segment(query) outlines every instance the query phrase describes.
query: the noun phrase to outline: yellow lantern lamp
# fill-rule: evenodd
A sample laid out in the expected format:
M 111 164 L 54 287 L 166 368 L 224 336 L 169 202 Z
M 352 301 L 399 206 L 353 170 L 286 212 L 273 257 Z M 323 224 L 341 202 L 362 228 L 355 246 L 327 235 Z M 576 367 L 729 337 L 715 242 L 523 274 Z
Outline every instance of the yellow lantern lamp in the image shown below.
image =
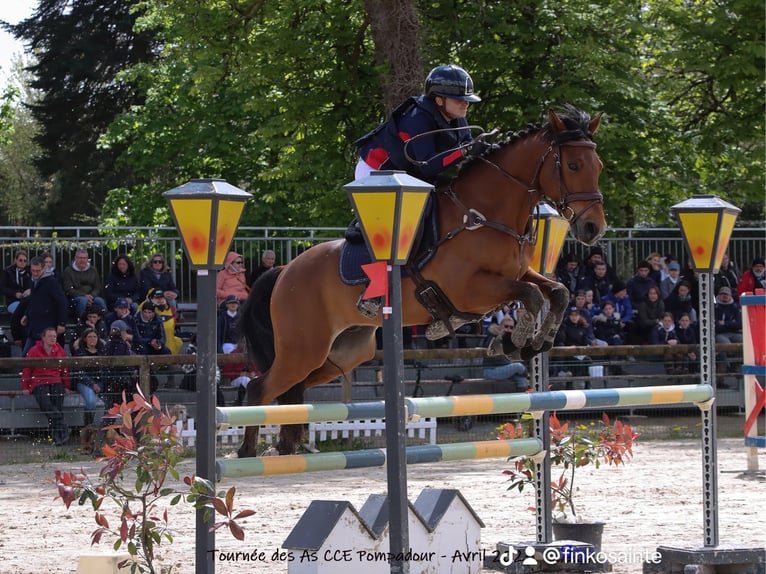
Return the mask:
M 196 269 L 212 269 L 221 268 L 224 264 L 226 255 L 233 239 L 246 203 L 252 195 L 220 179 L 193 179 L 187 183 L 163 193 L 180 234 L 191 268 Z
M 671 207 L 672 212 L 678 220 L 681 227 L 687 250 L 690 254 L 695 271 L 713 273 L 717 272 L 728 245 L 740 209 L 714 195 L 696 195 L 691 198 Z
M 373 260 L 390 262 L 397 265 L 405 265 L 417 235 L 426 201 L 433 186 L 402 171 L 373 171 L 370 175 L 343 186 L 359 219 L 365 240 Z
M 530 268 L 545 276 L 551 275 L 555 271 L 555 267 L 561 252 L 570 223 L 555 209 L 547 203 L 542 202 L 537 205 L 537 226 L 536 241 L 533 254 L 530 263 Z

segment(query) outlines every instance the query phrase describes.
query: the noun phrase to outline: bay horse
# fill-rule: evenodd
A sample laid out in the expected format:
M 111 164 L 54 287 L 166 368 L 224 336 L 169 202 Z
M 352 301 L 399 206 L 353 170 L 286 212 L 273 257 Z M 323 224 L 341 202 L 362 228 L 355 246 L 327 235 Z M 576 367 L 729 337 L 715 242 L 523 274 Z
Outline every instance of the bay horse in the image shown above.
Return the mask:
M 559 112 L 550 111 L 545 125 L 534 125 L 493 147 L 480 157 L 466 161 L 447 187 L 435 191 L 438 219 L 438 248 L 420 272 L 423 278 L 439 286 L 458 314 L 454 327 L 472 316 L 476 320 L 510 302 L 519 301 L 522 309 L 510 345 L 524 350 L 525 358 L 550 348 L 570 298 L 567 288 L 528 268 L 536 239 L 535 208 L 540 201 L 548 201 L 569 221 L 572 237 L 587 245 L 593 245 L 606 230 L 602 195 L 597 185 L 603 166 L 592 140 L 602 116 L 591 117 L 569 104 Z M 262 374 L 247 385 L 248 405 L 266 405 L 277 399 L 280 404 L 302 404 L 304 390 L 348 374 L 358 365 L 373 358 L 375 351 L 375 331 L 382 323 L 380 315 L 370 320 L 361 314 L 356 304 L 364 285 L 346 285 L 339 277 L 339 260 L 345 239 L 314 245 L 286 265 L 271 270 L 256 282 L 243 309 L 242 328 L 251 355 Z M 417 300 L 412 276 L 402 279 L 402 325 L 431 325 L 435 317 Z M 292 454 L 302 437 L 303 425 L 282 425 L 277 451 L 281 454 Z M 248 427 L 237 455 L 241 457 L 256 456 L 258 427 Z M 542 312 L 540 328 L 535 330 L 537 315 Z M 506 355 L 514 349 L 504 348 Z

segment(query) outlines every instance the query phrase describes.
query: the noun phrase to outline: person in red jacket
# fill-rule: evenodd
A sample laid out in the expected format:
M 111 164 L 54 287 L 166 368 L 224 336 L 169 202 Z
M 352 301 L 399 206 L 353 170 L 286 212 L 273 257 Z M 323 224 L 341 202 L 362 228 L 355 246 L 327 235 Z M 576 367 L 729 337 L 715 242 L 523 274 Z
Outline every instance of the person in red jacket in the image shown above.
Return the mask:
M 750 269 L 743 272 L 741 276 L 736 290 L 737 294 L 737 298 L 745 293 L 754 293 L 756 289 L 766 288 L 766 262 L 763 257 L 756 257 L 753 261 Z
M 68 367 L 55 365 L 40 367 L 25 367 L 22 372 L 22 393 L 34 395 L 41 411 L 47 416 L 52 439 L 57 446 L 65 445 L 69 438 L 70 431 L 64 422 L 63 404 L 64 396 L 71 388 Z M 41 334 L 41 338 L 27 353 L 27 358 L 66 357 L 65 351 L 57 342 L 57 330 L 52 327 L 46 327 Z

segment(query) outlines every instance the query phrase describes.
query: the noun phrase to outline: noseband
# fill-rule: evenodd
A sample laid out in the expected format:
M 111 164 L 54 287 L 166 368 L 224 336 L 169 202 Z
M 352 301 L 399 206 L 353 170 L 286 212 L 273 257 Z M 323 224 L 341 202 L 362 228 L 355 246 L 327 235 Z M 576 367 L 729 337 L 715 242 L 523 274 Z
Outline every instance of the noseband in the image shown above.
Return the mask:
M 603 196 L 599 189 L 594 191 L 570 193 L 565 184 L 562 174 L 561 147 L 584 147 L 595 149 L 597 144 L 589 140 L 572 140 L 552 143 L 540 158 L 536 167 L 531 183 L 526 183 L 508 172 L 503 168 L 485 157 L 479 158 L 497 170 L 505 177 L 526 188 L 531 197 L 534 194 L 539 195 L 541 199 L 554 206 L 557 210 L 571 225 L 591 208 L 598 204 L 603 202 Z M 552 152 L 554 157 L 559 186 L 559 200 L 555 201 L 548 195 L 540 191 L 539 186 L 540 175 L 545 161 Z M 578 201 L 590 201 L 588 205 L 578 213 L 571 208 L 569 204 Z M 533 201 L 531 205 L 533 209 L 537 202 Z

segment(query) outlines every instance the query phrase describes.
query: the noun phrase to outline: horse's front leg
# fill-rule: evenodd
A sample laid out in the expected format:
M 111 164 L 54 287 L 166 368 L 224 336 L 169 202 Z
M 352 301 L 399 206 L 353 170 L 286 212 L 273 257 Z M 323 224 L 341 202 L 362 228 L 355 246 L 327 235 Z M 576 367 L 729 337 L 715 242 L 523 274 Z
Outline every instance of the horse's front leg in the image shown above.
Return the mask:
M 536 329 L 536 319 L 543 307 L 545 299 L 536 285 L 528 282 L 518 282 L 514 281 L 512 285 L 512 289 L 506 301 L 519 301 L 523 305 L 516 313 L 517 317 L 515 326 L 510 337 L 512 345 L 518 349 L 522 349 L 528 347 L 532 344 Z M 505 355 L 510 355 L 505 348 Z
M 563 320 L 564 313 L 569 303 L 570 297 L 569 291 L 563 284 L 550 280 L 533 270 L 529 269 L 522 279 L 536 285 L 548 303 L 549 308 L 542 320 L 540 327 L 530 346 L 538 352 L 546 352 L 552 348 L 556 334 Z

